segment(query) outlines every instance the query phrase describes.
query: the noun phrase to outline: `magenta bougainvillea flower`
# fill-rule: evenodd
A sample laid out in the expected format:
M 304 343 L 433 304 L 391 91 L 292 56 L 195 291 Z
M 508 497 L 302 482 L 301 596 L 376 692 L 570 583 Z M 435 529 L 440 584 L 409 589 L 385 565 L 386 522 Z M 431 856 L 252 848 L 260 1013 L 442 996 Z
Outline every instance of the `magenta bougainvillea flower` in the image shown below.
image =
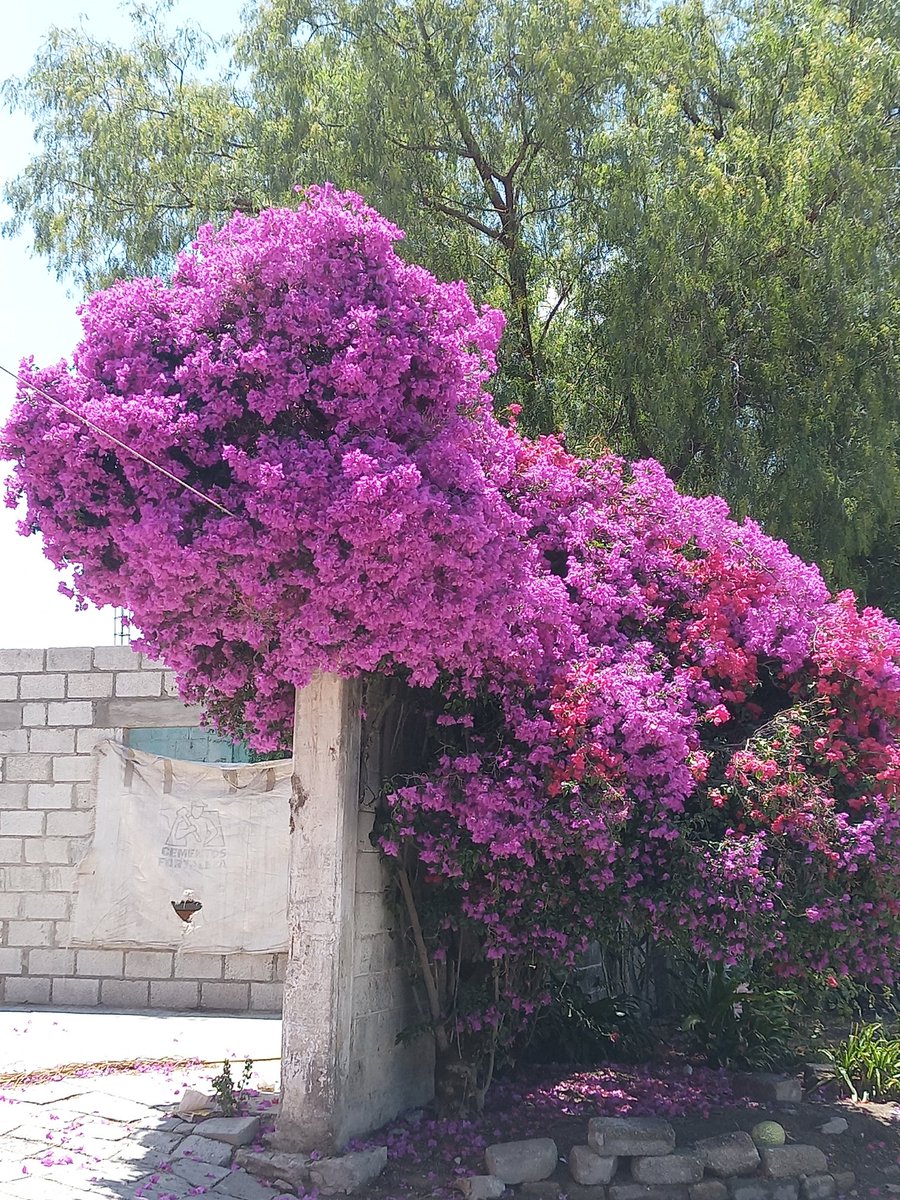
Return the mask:
M 69 571 L 77 599 L 126 607 L 151 651 L 176 668 L 185 698 L 205 704 L 219 726 L 251 735 L 258 748 L 276 747 L 290 725 L 293 692 L 316 671 L 394 674 L 422 690 L 443 742 L 430 772 L 390 795 L 382 848 L 387 857 L 416 863 L 418 885 L 435 890 L 427 941 L 435 963 L 453 952 L 463 925 L 473 934 L 484 962 L 503 964 L 494 993 L 460 1017 L 472 1032 L 531 1015 L 544 999 L 540 974 L 511 964 L 566 963 L 616 922 L 684 943 L 701 955 L 734 963 L 758 959 L 777 974 L 893 980 L 900 944 L 900 752 L 900 628 L 847 593 L 833 599 L 819 574 L 750 521 L 735 523 L 722 499 L 681 496 L 658 463 L 574 457 L 557 438 L 530 440 L 495 415 L 486 387 L 504 322 L 497 312 L 476 309 L 462 284 L 443 284 L 396 254 L 398 231 L 356 197 L 326 187 L 305 192 L 298 205 L 202 229 L 170 278 L 126 281 L 89 298 L 81 312 L 85 334 L 70 363 L 21 369 L 20 398 L 3 436 L 12 503 L 26 499 L 25 532 L 40 530 L 48 557 Z M 215 499 L 218 509 L 102 439 L 31 388 L 34 384 Z

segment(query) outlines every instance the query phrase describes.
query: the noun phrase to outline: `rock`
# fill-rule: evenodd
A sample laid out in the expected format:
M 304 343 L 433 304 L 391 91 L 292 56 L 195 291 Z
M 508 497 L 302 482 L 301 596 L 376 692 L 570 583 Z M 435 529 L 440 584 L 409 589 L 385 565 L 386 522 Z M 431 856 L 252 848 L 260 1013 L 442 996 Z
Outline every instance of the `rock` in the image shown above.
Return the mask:
M 568 1160 L 569 1171 L 574 1181 L 583 1185 L 602 1185 L 610 1183 L 615 1174 L 618 1160 L 614 1157 L 604 1157 L 597 1154 L 586 1145 L 576 1145 L 571 1148 Z
M 239 1171 L 230 1173 L 210 1194 L 214 1196 L 221 1196 L 223 1200 L 279 1200 L 278 1195 L 274 1188 L 243 1172 Z
M 242 1168 L 252 1175 L 266 1179 L 287 1181 L 290 1185 L 298 1189 L 309 1182 L 309 1159 L 307 1155 L 270 1150 L 256 1151 L 246 1148 L 241 1148 L 236 1153 L 235 1160 Z
M 735 1094 L 761 1101 L 766 1101 L 782 1104 L 799 1104 L 802 1100 L 802 1087 L 799 1078 L 786 1075 L 762 1072 L 735 1073 L 733 1084 Z
M 229 1144 L 205 1137 L 192 1135 L 185 1138 L 172 1153 L 172 1158 L 179 1158 L 184 1157 L 199 1162 L 208 1163 L 215 1166 L 226 1166 L 230 1164 L 234 1148 Z
M 675 1145 L 675 1135 L 673 1127 L 664 1120 L 656 1118 L 601 1117 L 590 1119 L 588 1129 L 588 1145 L 597 1154 L 604 1157 L 629 1156 L 658 1156 L 671 1154 Z
M 841 1172 L 835 1172 L 833 1175 L 837 1191 L 841 1193 L 849 1191 L 855 1186 L 856 1182 L 855 1172 L 851 1171 L 845 1171 Z
M 837 1190 L 834 1178 L 831 1174 L 815 1174 L 801 1177 L 799 1190 L 800 1200 L 835 1200 Z
M 820 1132 L 824 1134 L 833 1135 L 838 1135 L 847 1132 L 849 1125 L 846 1119 L 842 1117 L 834 1117 L 820 1127 Z
M 782 1125 L 777 1122 L 767 1120 L 757 1123 L 750 1131 L 751 1136 L 757 1147 L 782 1145 L 786 1144 L 786 1133 Z
M 562 1185 L 554 1180 L 525 1182 L 518 1188 L 517 1195 L 531 1197 L 535 1200 L 558 1200 L 562 1192 Z
M 607 1200 L 607 1189 L 601 1185 L 583 1185 L 576 1183 L 566 1183 L 565 1194 L 568 1200 Z
M 208 1114 L 217 1110 L 218 1106 L 217 1100 L 214 1095 L 202 1092 L 195 1089 L 187 1088 L 184 1093 L 178 1105 L 176 1112 L 179 1117 L 186 1117 L 201 1113 Z
M 695 1151 L 708 1170 L 714 1175 L 721 1177 L 727 1177 L 753 1173 L 760 1164 L 759 1152 L 748 1132 L 737 1132 L 699 1140 L 695 1145 Z
M 785 1178 L 794 1176 L 823 1174 L 827 1172 L 828 1166 L 825 1155 L 818 1147 L 801 1144 L 792 1144 L 779 1147 L 764 1147 L 760 1151 L 764 1175 L 770 1178 Z
M 171 1161 L 170 1166 L 171 1173 L 194 1187 L 202 1186 L 209 1190 L 217 1183 L 222 1181 L 231 1174 L 227 1167 L 218 1167 L 206 1162 L 200 1162 L 186 1158 L 176 1158 Z
M 496 1200 L 503 1195 L 506 1189 L 503 1181 L 492 1175 L 478 1175 L 455 1180 L 454 1187 L 461 1192 L 465 1200 Z
M 696 1153 L 688 1151 L 677 1151 L 668 1156 L 634 1157 L 631 1162 L 631 1174 L 635 1182 L 646 1184 L 693 1184 L 703 1180 L 704 1164 Z
M 544 1138 L 493 1144 L 485 1150 L 485 1159 L 488 1172 L 501 1180 L 506 1184 L 513 1185 L 547 1179 L 555 1171 L 558 1160 L 557 1145 L 552 1139 Z
M 609 1200 L 690 1200 L 687 1185 L 647 1185 L 636 1183 L 612 1184 L 608 1190 Z
M 808 1062 L 803 1065 L 804 1078 L 803 1079 L 805 1090 L 814 1090 L 834 1080 L 834 1068 L 832 1064 L 827 1062 Z
M 230 1144 L 235 1147 L 248 1145 L 256 1139 L 260 1128 L 260 1117 L 217 1117 L 202 1121 L 192 1128 L 194 1134 Z
M 716 1179 L 706 1179 L 689 1187 L 690 1200 L 728 1200 L 728 1191 L 725 1183 Z
M 387 1164 L 387 1147 L 382 1146 L 337 1157 L 323 1159 L 309 1163 L 309 1175 L 311 1183 L 325 1195 L 346 1194 L 353 1194 L 373 1181 L 381 1174 Z
M 759 1178 L 753 1179 L 732 1178 L 728 1179 L 728 1189 L 731 1200 L 798 1200 L 798 1184 L 797 1180 L 781 1179 L 765 1179 Z

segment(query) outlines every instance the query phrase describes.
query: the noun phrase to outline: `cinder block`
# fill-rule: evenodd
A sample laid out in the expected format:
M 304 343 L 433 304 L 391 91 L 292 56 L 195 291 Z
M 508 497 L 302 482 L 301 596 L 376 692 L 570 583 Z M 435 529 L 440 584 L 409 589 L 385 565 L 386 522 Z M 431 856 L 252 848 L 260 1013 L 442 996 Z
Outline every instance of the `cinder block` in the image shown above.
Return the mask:
M 367 895 L 372 894 L 379 895 L 384 893 L 386 884 L 386 875 L 384 866 L 378 853 L 373 851 L 357 853 L 356 890 L 357 894 Z
M 279 982 L 283 982 L 285 978 L 287 959 L 287 954 L 282 953 L 275 956 L 274 975 L 274 981 Z
M 46 832 L 48 836 L 69 837 L 81 837 L 90 835 L 94 828 L 94 815 L 88 811 L 52 811 L 46 813 Z
M 144 1008 L 148 1006 L 149 986 L 148 981 L 128 981 L 117 979 L 105 979 L 101 981 L 100 994 L 101 1004 L 112 1007 L 129 1008 Z
M 353 1000 L 354 1012 L 360 1015 L 380 1012 L 403 1007 L 408 993 L 408 970 L 402 967 L 395 968 L 354 978 L 353 987 Z
M 200 979 L 221 980 L 223 973 L 223 956 L 183 951 L 175 954 L 174 961 L 174 975 L 176 979 Z
M 0 672 L 7 673 L 40 672 L 44 670 L 44 649 L 0 649 Z
M 46 653 L 47 657 L 46 665 L 48 670 L 67 672 L 90 671 L 92 663 L 92 647 L 62 647 L 62 648 L 49 648 Z
M 22 725 L 30 727 L 42 727 L 47 725 L 47 704 L 39 701 L 32 701 L 23 704 L 22 709 Z
M 5 880 L 5 888 L 12 892 L 38 892 L 44 889 L 43 868 L 31 865 L 10 865 L 3 868 L 3 876 Z
M 125 957 L 125 975 L 130 978 L 153 979 L 168 979 L 172 976 L 173 953 L 169 951 L 127 951 Z
M 0 974 L 13 975 L 17 975 L 21 973 L 22 969 L 23 951 L 20 949 L 0 947 Z
M 54 978 L 52 982 L 51 991 L 51 999 L 54 1004 L 81 1006 L 96 1006 L 99 1002 L 99 979 Z
M 7 864 L 18 864 L 22 862 L 23 858 L 23 844 L 21 838 L 5 837 L 0 837 L 0 863 Z
M 185 706 L 179 699 L 159 697 L 115 697 L 109 700 L 97 700 L 96 725 L 108 728 L 126 729 L 136 727 L 200 727 L 203 711 L 197 706 Z
M 48 947 L 52 944 L 53 925 L 49 920 L 26 921 L 25 919 L 7 922 L 7 945 L 30 948 L 35 947 Z
M 44 782 L 51 780 L 52 756 L 48 755 L 30 754 L 25 753 L 20 755 L 8 755 L 5 760 L 4 775 L 6 780 L 15 782 L 22 781 Z
M 76 869 L 75 865 L 54 865 L 42 867 L 43 885 L 43 890 L 50 891 L 71 892 L 75 885 Z
M 73 785 L 69 783 L 37 783 L 28 785 L 27 807 L 33 809 L 67 809 L 72 807 L 73 799 Z
M 176 672 L 164 672 L 163 683 L 163 695 L 177 698 L 179 694 Z
M 0 729 L 18 729 L 22 726 L 23 706 L 21 703 L 8 701 L 4 701 L 0 703 Z
M 13 729 L 9 730 L 0 730 L 0 756 L 26 754 L 29 748 L 28 743 L 28 732 L 24 729 Z
M 91 792 L 92 784 L 85 782 L 78 782 L 73 785 L 73 807 L 78 810 L 93 810 L 94 806 L 94 801 Z
M 199 1003 L 199 983 L 185 980 L 170 981 L 154 981 L 150 983 L 150 1006 L 156 1008 L 169 1008 L 178 1010 L 198 1008 Z
M 146 654 L 140 654 L 140 666 L 142 671 L 151 671 L 155 670 L 164 671 L 167 665 L 162 660 L 153 658 Z
M 16 700 L 18 692 L 18 676 L 14 675 L 0 675 L 0 701 Z
M 0 810 L 8 810 L 25 808 L 27 793 L 27 785 L 20 783 L 13 783 L 1 782 L 0 787 Z
M 69 976 L 74 973 L 74 951 L 62 949 L 32 949 L 28 955 L 28 971 L 30 975 Z
M 93 763 L 91 757 L 87 755 L 73 755 L 69 756 L 54 757 L 52 764 L 52 775 L 54 780 L 62 782 L 89 782 L 92 777 Z
M 49 979 L 21 976 L 7 978 L 5 985 L 5 1003 L 10 1004 L 46 1004 L 50 1002 L 51 983 Z
M 85 950 L 79 949 L 76 953 L 76 975 L 83 976 L 120 977 L 123 972 L 123 952 L 112 950 Z
M 20 915 L 28 920 L 45 919 L 60 919 L 67 920 L 69 916 L 71 897 L 65 893 L 48 893 L 28 893 L 22 896 L 20 907 Z
M 49 699 L 62 699 L 65 695 L 65 676 L 61 674 L 43 674 L 23 675 L 20 682 L 20 697 L 24 700 Z
M 225 957 L 225 964 L 224 977 L 228 980 L 270 982 L 273 977 L 273 961 L 271 955 L 251 954 L 232 954 Z
M 0 812 L 0 835 L 26 837 L 40 837 L 44 831 L 45 814 L 39 811 L 15 810 L 16 811 Z
M 99 742 L 109 740 L 122 741 L 122 728 L 95 727 L 88 729 L 80 729 L 76 731 L 76 749 L 79 754 L 90 754 Z
M 201 986 L 201 995 L 200 1008 L 214 1010 L 245 1011 L 249 1006 L 249 984 L 233 982 L 224 983 L 204 982 Z
M 71 754 L 75 752 L 75 729 L 51 728 L 41 727 L 28 730 L 28 740 L 29 750 L 33 753 L 64 754 Z
M 96 672 L 85 674 L 72 674 L 68 676 L 67 692 L 68 698 L 109 698 L 113 693 L 113 677 L 112 673 Z
M 52 726 L 92 725 L 94 716 L 93 702 L 85 700 L 69 700 L 65 701 L 51 701 L 48 706 L 48 716 L 47 723 Z
M 24 846 L 25 852 L 25 861 L 29 863 L 69 864 L 70 843 L 68 839 L 60 838 L 43 837 L 26 839 Z
M 8 891 L 0 890 L 0 920 L 19 916 L 24 897 L 18 895 Z
M 115 678 L 115 695 L 123 697 L 160 697 L 162 693 L 162 672 L 158 671 L 118 673 Z
M 382 898 L 376 895 L 368 894 L 361 903 L 357 903 L 355 907 L 356 927 L 357 936 L 368 936 L 391 930 L 397 923 L 396 918 Z
M 55 947 L 63 949 L 69 949 L 71 945 L 72 931 L 72 923 L 68 921 L 59 920 L 54 923 L 53 943 Z
M 252 982 L 251 986 L 250 1009 L 256 1012 L 281 1012 L 283 999 L 283 984 L 279 982 L 265 983 Z
M 140 670 L 140 654 L 128 645 L 108 647 L 95 647 L 93 654 L 93 665 L 95 669 L 108 671 L 127 670 Z

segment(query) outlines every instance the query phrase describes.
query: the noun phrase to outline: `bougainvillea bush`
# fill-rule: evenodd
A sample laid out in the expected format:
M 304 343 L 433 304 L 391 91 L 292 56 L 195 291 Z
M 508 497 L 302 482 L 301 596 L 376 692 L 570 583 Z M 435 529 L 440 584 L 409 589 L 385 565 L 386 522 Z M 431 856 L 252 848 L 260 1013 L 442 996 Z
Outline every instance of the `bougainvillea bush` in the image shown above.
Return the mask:
M 547 999 L 547 969 L 564 969 L 615 924 L 681 944 L 707 960 L 759 965 L 782 979 L 893 981 L 900 948 L 900 752 L 900 628 L 847 593 L 831 598 L 820 574 L 751 522 L 735 523 L 722 499 L 683 497 L 656 462 L 576 458 L 554 437 L 531 442 L 494 413 L 486 387 L 503 323 L 499 313 L 475 310 L 462 284 L 442 284 L 395 253 L 399 232 L 356 197 L 325 188 L 304 192 L 297 206 L 202 229 L 168 281 L 141 278 L 93 295 L 82 308 L 84 336 L 69 364 L 21 367 L 19 401 L 4 432 L 3 453 L 14 462 L 8 499 L 27 502 L 24 532 L 41 531 L 48 557 L 69 571 L 75 597 L 131 611 L 147 648 L 177 669 L 185 697 L 205 704 L 217 724 L 273 749 L 287 736 L 294 690 L 319 671 L 390 674 L 414 689 L 433 717 L 432 768 L 386 796 L 381 841 L 405 897 L 440 1047 L 510 1042 Z M 108 442 L 33 389 L 36 385 L 215 500 L 218 508 Z

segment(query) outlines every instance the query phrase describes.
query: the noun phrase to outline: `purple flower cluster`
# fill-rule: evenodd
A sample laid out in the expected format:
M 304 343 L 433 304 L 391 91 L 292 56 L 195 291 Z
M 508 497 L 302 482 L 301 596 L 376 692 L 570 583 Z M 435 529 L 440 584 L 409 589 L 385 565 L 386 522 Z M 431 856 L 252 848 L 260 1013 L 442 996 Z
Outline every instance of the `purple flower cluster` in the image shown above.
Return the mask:
M 168 281 L 142 278 L 94 295 L 81 310 L 85 334 L 70 364 L 21 367 L 20 399 L 3 434 L 2 453 L 14 462 L 8 501 L 27 500 L 24 532 L 37 531 L 80 602 L 120 604 L 133 614 L 146 648 L 176 668 L 184 697 L 203 703 L 217 723 L 267 749 L 285 742 L 294 692 L 316 672 L 392 674 L 425 691 L 442 743 L 431 772 L 388 796 L 382 851 L 412 873 L 434 970 L 464 955 L 488 967 L 474 971 L 471 1003 L 458 1005 L 457 1030 L 509 1034 L 547 1001 L 544 966 L 571 963 L 587 942 L 622 924 L 733 963 L 760 957 L 779 973 L 854 974 L 889 983 L 899 955 L 900 629 L 846 594 L 832 600 L 820 574 L 750 522 L 733 522 L 722 499 L 683 497 L 657 463 L 574 457 L 555 437 L 531 441 L 495 416 L 485 387 L 504 322 L 498 312 L 476 310 L 462 284 L 442 284 L 395 253 L 399 232 L 355 196 L 324 187 L 306 192 L 298 206 L 203 229 Z M 220 510 L 112 445 L 33 390 L 34 384 L 215 500 Z

